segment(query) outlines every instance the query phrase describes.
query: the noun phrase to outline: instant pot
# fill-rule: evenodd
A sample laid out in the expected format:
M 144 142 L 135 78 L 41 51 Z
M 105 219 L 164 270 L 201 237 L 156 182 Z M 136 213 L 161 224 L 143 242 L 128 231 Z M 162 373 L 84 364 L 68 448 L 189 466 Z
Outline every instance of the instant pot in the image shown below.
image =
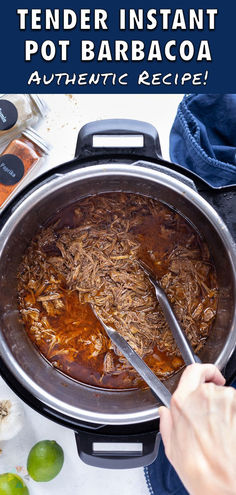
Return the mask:
M 158 134 L 154 127 L 144 122 L 114 119 L 94 122 L 86 125 L 79 132 L 74 159 L 51 170 L 34 181 L 15 197 L 1 214 L 0 237 L 0 373 L 11 388 L 29 405 L 48 418 L 74 430 L 79 454 L 82 460 L 91 465 L 108 468 L 132 468 L 149 464 L 156 458 L 160 439 L 158 413 L 159 402 L 155 400 L 149 389 L 141 390 L 106 390 L 79 383 L 55 369 L 37 350 L 29 339 L 23 327 L 17 306 L 17 270 L 23 254 L 31 239 L 42 224 L 60 209 L 86 196 L 100 193 L 118 191 L 139 193 L 159 200 L 169 205 L 188 219 L 205 239 L 215 263 L 219 286 L 219 300 L 216 318 L 208 339 L 200 354 L 202 361 L 216 364 L 224 373 L 229 385 L 235 376 L 236 368 L 236 253 L 234 241 L 236 237 L 236 187 L 212 188 L 199 177 L 179 165 L 166 161 L 162 158 Z M 176 388 L 181 371 L 164 382 L 172 393 Z

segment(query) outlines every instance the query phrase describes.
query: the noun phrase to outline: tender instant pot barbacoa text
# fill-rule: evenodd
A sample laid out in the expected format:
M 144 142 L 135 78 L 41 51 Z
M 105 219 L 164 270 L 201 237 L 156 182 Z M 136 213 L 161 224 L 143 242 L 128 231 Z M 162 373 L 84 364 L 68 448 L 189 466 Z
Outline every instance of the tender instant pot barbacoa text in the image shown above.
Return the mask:
M 83 199 L 59 212 L 33 239 L 23 259 L 18 276 L 19 306 L 26 330 L 30 338 L 45 357 L 57 368 L 73 378 L 88 384 L 108 388 L 130 388 L 145 385 L 126 360 L 112 344 L 92 311 L 91 304 L 105 322 L 119 331 L 159 377 L 166 378 L 183 366 L 183 362 L 156 298 L 153 288 L 138 262 L 140 258 L 152 268 L 165 291 L 196 353 L 202 348 L 214 321 L 217 304 L 217 284 L 215 270 L 207 245 L 190 223 L 179 214 L 161 202 L 143 196 L 130 193 L 107 193 Z

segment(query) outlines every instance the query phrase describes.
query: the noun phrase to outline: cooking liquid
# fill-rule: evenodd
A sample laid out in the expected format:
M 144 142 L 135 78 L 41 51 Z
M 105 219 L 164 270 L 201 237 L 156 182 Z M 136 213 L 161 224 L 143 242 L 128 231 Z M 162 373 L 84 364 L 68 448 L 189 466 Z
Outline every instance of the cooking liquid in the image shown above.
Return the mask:
M 36 299 L 34 291 L 25 290 L 20 292 L 20 306 L 31 308 L 38 310 L 41 316 L 46 317 L 52 329 L 58 337 L 58 341 L 63 340 L 63 346 L 57 344 L 52 347 L 50 339 L 42 338 L 36 338 L 31 329 L 30 320 L 24 319 L 25 326 L 29 336 L 44 356 L 57 368 L 71 377 L 81 382 L 91 385 L 111 389 L 122 389 L 142 387 L 146 384 L 132 369 L 121 371 L 119 356 L 110 348 L 110 341 L 100 323 L 97 319 L 88 303 L 82 304 L 79 300 L 77 291 L 66 288 L 62 278 L 61 283 L 57 290 L 62 292 L 62 297 L 64 308 L 59 315 L 50 316 Z M 165 226 L 163 222 L 163 216 L 143 214 L 142 222 L 134 228 L 131 233 L 134 239 L 140 241 L 140 258 L 150 266 L 159 279 L 168 272 L 169 263 L 166 255 L 179 245 L 184 246 L 190 245 L 192 249 L 201 247 L 203 258 L 205 250 L 205 243 L 190 223 L 183 217 L 158 201 L 154 201 L 158 208 L 165 211 Z M 165 352 L 161 351 L 155 346 L 152 352 L 143 357 L 148 366 L 158 375 L 174 373 L 184 365 L 182 358 L 178 356 L 169 355 Z M 56 224 L 57 231 L 65 227 L 74 228 L 81 224 L 74 212 L 76 207 L 80 206 L 80 201 L 63 210 L 56 216 L 50 220 L 50 224 Z M 104 358 L 107 350 L 111 351 L 117 373 L 104 373 Z M 92 357 L 94 347 L 91 336 L 102 336 L 104 352 Z M 207 280 L 208 287 L 212 288 L 213 295 L 216 285 L 215 271 L 213 266 Z M 209 297 L 201 298 L 201 302 L 205 308 L 212 306 L 216 307 L 216 300 Z M 116 193 L 117 198 L 122 197 L 122 193 Z M 48 255 L 56 254 L 49 251 Z M 109 197 L 109 193 L 103 196 Z M 99 206 L 99 195 L 97 201 Z
M 131 370 L 121 372 L 117 374 L 104 373 L 103 366 L 105 355 L 109 348 L 109 340 L 102 326 L 95 316 L 89 303 L 81 304 L 76 291 L 66 292 L 63 298 L 65 305 L 65 310 L 61 315 L 54 317 L 49 317 L 50 326 L 57 331 L 58 337 L 68 335 L 69 340 L 76 342 L 76 347 L 71 352 L 71 345 L 69 353 L 60 354 L 60 347 L 57 354 L 56 345 L 53 350 L 54 355 L 52 361 L 57 368 L 79 381 L 106 388 L 132 388 L 134 380 L 136 386 L 144 383 L 133 376 Z M 157 367 L 165 373 L 170 372 L 184 364 L 181 358 L 174 358 L 170 356 L 154 347 L 153 353 L 145 357 L 145 361 L 154 371 Z M 101 335 L 102 332 L 104 340 L 108 344 L 104 348 L 104 352 L 92 357 L 93 345 L 91 341 L 91 336 Z M 37 346 L 43 355 L 49 358 L 49 346 L 45 340 L 37 341 Z M 119 356 L 112 350 L 114 365 L 119 368 Z M 174 369 L 173 360 L 176 364 Z M 66 347 L 64 343 L 63 348 Z

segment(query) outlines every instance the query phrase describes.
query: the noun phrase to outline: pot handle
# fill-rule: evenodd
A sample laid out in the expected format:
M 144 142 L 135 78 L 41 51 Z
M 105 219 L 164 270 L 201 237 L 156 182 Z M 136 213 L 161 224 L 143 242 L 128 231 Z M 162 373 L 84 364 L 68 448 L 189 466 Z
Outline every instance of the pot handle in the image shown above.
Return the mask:
M 78 136 L 75 154 L 75 158 L 90 158 L 96 155 L 130 155 L 147 157 L 152 158 L 158 158 L 162 156 L 158 133 L 155 127 L 148 123 L 136 120 L 124 119 L 108 119 L 106 120 L 94 121 L 83 126 L 80 131 Z
M 118 435 L 111 435 L 82 431 L 75 432 L 78 454 L 82 461 L 89 465 L 96 467 L 115 469 L 125 469 L 141 467 L 151 464 L 156 459 L 158 452 L 161 437 L 159 431 L 138 434 Z

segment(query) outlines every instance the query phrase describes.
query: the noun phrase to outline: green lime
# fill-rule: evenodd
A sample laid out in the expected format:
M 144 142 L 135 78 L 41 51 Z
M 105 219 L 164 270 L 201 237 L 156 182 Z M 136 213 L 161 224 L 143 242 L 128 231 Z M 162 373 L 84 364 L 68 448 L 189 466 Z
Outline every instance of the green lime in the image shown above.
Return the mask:
M 58 445 L 56 441 L 45 440 L 37 443 L 33 446 L 28 456 L 27 465 L 28 472 L 31 477 L 36 481 L 40 482 L 44 482 L 49 481 L 56 477 L 60 471 L 63 465 L 64 459 L 64 454 L 62 448 Z
M 21 477 L 15 474 L 9 473 L 5 473 L 0 475 L 0 494 L 3 495 L 29 495 L 29 491 Z

